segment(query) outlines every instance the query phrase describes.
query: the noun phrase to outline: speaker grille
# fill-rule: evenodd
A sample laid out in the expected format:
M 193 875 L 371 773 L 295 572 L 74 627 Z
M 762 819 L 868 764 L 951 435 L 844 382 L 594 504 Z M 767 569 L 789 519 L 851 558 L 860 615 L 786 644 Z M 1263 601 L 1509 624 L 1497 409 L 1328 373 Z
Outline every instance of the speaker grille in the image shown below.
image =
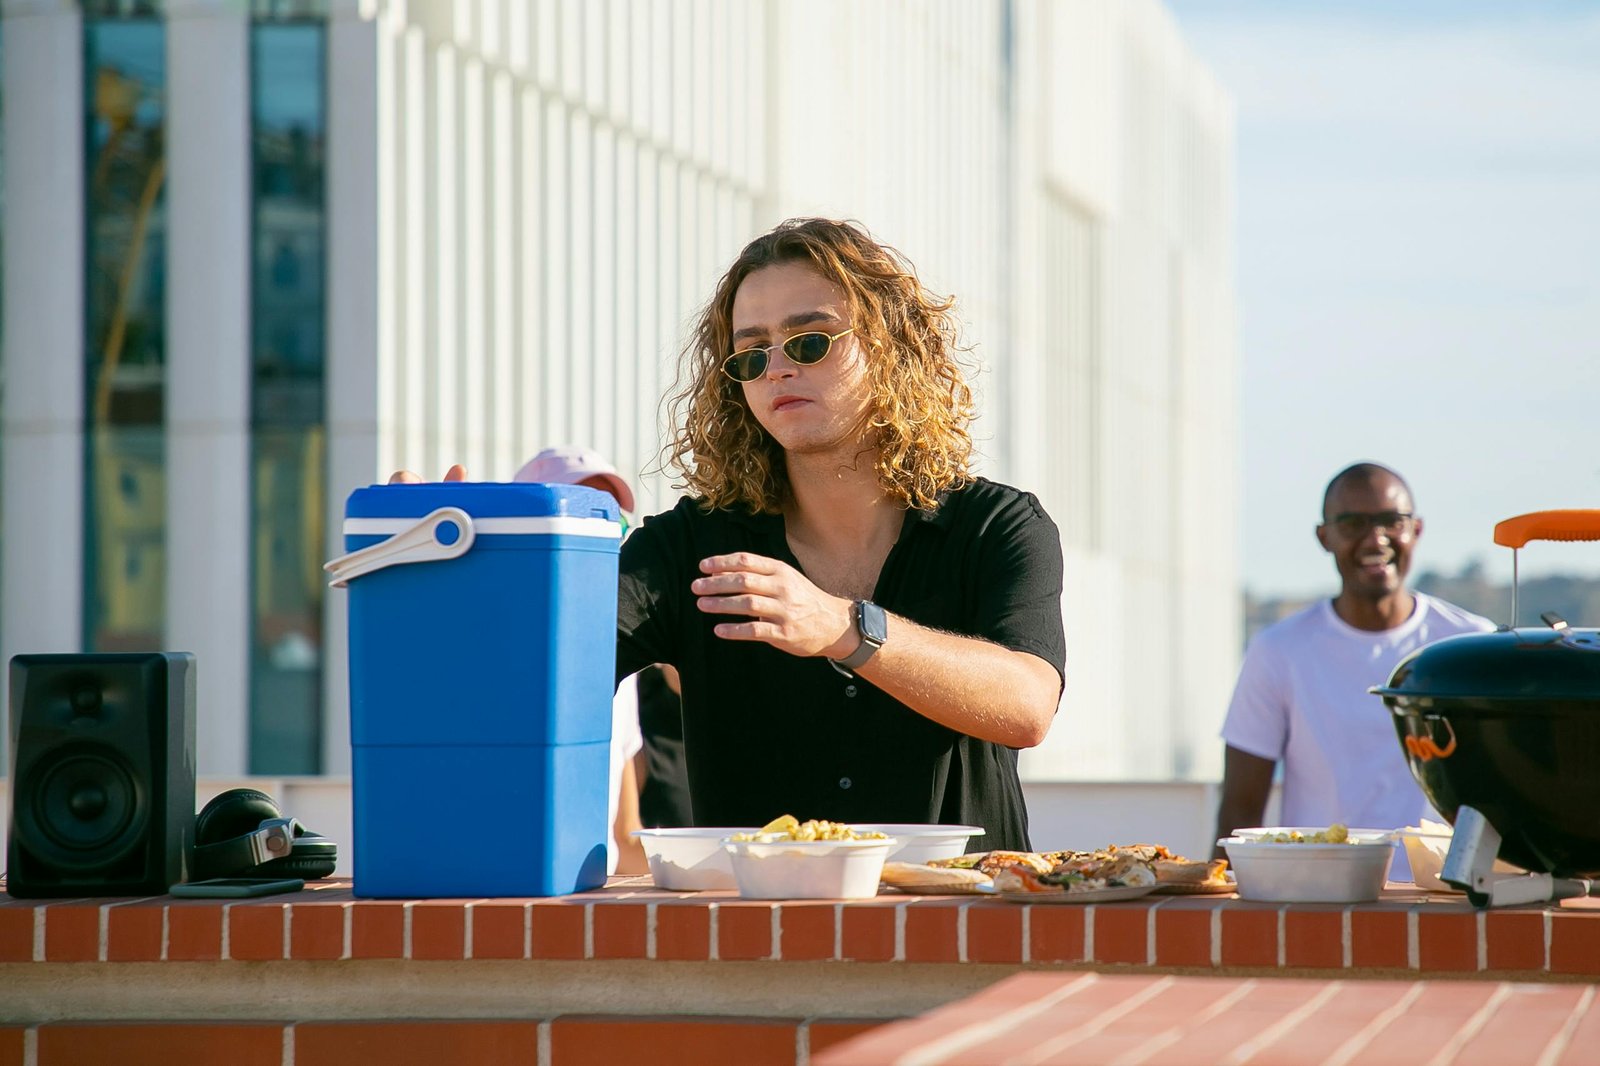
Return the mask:
M 102 868 L 118 862 L 136 846 L 147 829 L 149 802 L 128 762 L 114 750 L 86 744 L 58 748 L 33 768 L 27 780 L 19 783 L 19 792 L 26 800 L 19 808 L 18 832 L 39 858 L 80 871 Z

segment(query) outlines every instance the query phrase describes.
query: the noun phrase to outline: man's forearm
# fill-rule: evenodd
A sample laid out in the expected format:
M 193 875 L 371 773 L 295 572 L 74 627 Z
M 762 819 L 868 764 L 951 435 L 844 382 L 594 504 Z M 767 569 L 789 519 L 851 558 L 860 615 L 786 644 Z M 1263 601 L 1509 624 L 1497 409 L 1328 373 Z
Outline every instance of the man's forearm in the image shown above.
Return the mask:
M 976 638 L 946 633 L 924 627 L 892 614 L 888 622 L 888 641 L 857 672 L 859 676 L 927 718 L 971 736 L 1017 748 L 1034 746 L 1044 740 L 1060 698 L 1061 680 L 1054 667 L 1041 658 Z

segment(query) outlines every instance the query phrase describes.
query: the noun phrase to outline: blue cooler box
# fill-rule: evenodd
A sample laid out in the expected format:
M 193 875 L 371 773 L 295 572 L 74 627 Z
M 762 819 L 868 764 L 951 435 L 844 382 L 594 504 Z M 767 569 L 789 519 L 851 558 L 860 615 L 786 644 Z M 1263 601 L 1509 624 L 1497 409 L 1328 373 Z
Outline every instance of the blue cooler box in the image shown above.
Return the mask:
M 613 497 L 586 487 L 519 483 L 435 483 L 371 486 L 350 494 L 344 527 L 347 555 L 326 565 L 335 586 L 348 585 L 355 893 L 369 898 L 556 896 L 598 886 L 605 880 L 620 521 Z

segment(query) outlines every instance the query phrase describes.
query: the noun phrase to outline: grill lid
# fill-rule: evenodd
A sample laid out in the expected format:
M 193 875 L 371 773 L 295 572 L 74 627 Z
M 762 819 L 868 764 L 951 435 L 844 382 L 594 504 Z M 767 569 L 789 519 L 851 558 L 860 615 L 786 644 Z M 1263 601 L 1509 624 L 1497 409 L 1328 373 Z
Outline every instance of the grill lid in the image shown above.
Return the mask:
M 1421 648 L 1400 662 L 1386 685 L 1370 689 L 1393 707 L 1416 699 L 1544 701 L 1600 700 L 1600 629 L 1574 629 L 1554 618 L 1550 628 L 1533 627 L 1453 636 Z

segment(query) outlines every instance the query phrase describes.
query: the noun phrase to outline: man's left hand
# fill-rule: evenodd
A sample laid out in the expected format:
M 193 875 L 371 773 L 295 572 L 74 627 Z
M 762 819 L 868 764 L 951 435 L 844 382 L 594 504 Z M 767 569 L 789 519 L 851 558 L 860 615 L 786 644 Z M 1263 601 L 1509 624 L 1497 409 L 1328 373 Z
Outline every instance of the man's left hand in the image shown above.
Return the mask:
M 795 656 L 840 658 L 853 652 L 859 639 L 853 622 L 851 601 L 826 594 L 793 567 L 781 561 L 751 553 L 742 552 L 703 559 L 699 565 L 704 575 L 691 583 L 691 591 L 698 596 L 698 608 L 707 613 L 748 617 L 750 621 L 722 622 L 714 626 L 716 635 L 725 639 L 762 641 Z

